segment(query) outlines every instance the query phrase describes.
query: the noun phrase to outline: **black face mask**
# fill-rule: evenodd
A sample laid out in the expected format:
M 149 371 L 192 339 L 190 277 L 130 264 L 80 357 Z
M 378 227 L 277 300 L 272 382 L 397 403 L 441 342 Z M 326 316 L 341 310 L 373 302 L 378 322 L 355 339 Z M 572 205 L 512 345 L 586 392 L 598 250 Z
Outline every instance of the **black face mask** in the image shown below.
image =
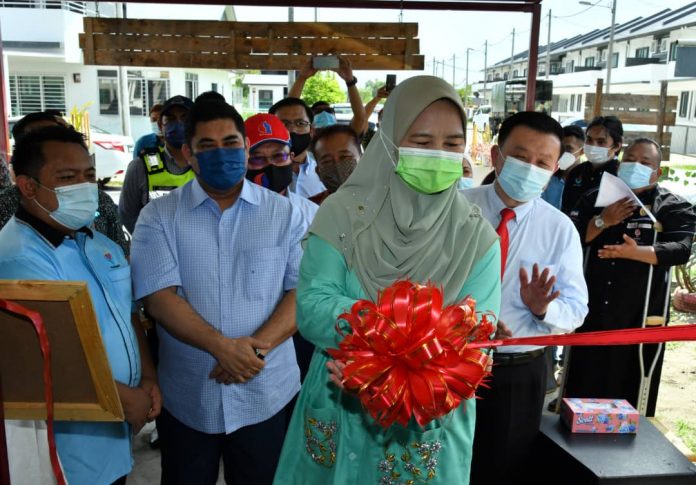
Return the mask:
M 279 167 L 274 165 L 269 165 L 261 169 L 254 170 L 252 169 L 248 169 L 246 175 L 247 179 L 257 184 L 275 192 L 279 193 L 285 190 L 291 183 L 293 174 L 291 165 Z
M 311 134 L 309 133 L 304 134 L 290 133 L 291 139 L 291 149 L 295 156 L 299 155 L 307 149 L 311 141 Z

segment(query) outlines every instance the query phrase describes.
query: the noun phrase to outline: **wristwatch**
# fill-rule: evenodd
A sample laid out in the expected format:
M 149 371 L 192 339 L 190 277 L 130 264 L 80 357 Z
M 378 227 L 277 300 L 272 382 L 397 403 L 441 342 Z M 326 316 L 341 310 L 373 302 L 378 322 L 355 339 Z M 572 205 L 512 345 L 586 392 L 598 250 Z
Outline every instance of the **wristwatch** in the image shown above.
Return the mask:
M 358 81 L 357 77 L 354 76 L 351 81 L 346 81 L 346 86 L 350 88 L 351 87 L 356 85 Z
M 605 226 L 605 222 L 601 216 L 601 215 L 595 217 L 594 222 L 595 227 L 599 229 L 603 229 Z

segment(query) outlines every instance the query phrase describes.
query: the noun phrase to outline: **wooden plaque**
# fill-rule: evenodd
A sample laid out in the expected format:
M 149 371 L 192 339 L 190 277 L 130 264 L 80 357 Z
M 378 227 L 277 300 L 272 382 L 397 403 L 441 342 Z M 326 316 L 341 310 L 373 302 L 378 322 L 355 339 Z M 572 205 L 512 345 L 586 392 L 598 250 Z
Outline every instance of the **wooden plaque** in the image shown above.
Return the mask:
M 13 301 L 29 309 L 39 312 L 43 319 L 51 348 L 51 356 L 54 402 L 54 419 L 60 421 L 72 420 L 85 421 L 123 421 L 124 415 L 86 283 L 81 282 L 0 280 L 0 298 Z M 31 323 L 22 317 L 0 309 L 0 372 L 2 376 L 2 393 L 4 400 L 5 419 L 26 419 L 37 420 L 46 419 L 43 376 L 43 362 L 38 337 Z

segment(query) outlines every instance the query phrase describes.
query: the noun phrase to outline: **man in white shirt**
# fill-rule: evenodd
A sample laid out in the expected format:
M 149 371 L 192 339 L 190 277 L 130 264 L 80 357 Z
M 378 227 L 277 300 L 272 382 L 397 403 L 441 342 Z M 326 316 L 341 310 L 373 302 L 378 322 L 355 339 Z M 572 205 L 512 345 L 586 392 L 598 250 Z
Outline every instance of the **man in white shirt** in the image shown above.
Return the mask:
M 498 333 L 498 338 L 521 337 L 571 332 L 582 324 L 587 313 L 588 294 L 583 274 L 582 251 L 578 234 L 569 218 L 540 198 L 562 155 L 563 129 L 555 120 L 544 114 L 533 112 L 520 112 L 504 121 L 499 132 L 498 145 L 492 147 L 492 156 L 497 177 L 493 184 L 463 191 L 469 200 L 480 207 L 482 214 L 496 229 L 501 238 L 502 274 L 502 297 Z M 494 353 L 493 373 L 488 388 L 479 388 L 471 485 L 523 483 L 525 465 L 539 428 L 546 386 L 546 367 L 542 348 L 530 346 L 502 347 Z

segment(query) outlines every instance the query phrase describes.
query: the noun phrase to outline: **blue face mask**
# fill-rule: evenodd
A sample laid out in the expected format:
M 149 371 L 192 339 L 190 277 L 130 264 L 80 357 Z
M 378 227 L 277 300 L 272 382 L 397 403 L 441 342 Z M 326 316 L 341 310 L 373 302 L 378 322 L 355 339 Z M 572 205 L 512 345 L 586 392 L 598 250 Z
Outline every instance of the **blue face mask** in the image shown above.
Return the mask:
M 622 180 L 632 189 L 637 189 L 645 187 L 651 184 L 650 179 L 655 171 L 644 165 L 636 162 L 621 162 L 617 173 L 618 177 Z
M 314 116 L 313 124 L 315 128 L 322 128 L 330 126 L 337 124 L 336 117 L 332 114 L 326 111 L 323 111 L 318 114 Z
M 497 178 L 497 180 L 501 187 L 510 198 L 520 202 L 526 202 L 540 196 L 548 183 L 552 174 L 550 170 L 545 170 L 510 156 L 505 159 L 503 167 Z
M 246 172 L 246 156 L 244 148 L 217 148 L 215 149 L 203 151 L 196 154 L 200 172 L 199 174 L 203 181 L 209 186 L 218 190 L 229 190 L 241 181 Z
M 183 144 L 185 140 L 185 134 L 184 123 L 179 121 L 171 121 L 164 125 L 164 135 L 165 139 L 172 147 L 176 149 L 180 149 Z
M 63 226 L 69 229 L 76 230 L 80 229 L 91 224 L 96 216 L 98 205 L 98 187 L 96 183 L 85 182 L 79 184 L 57 187 L 53 189 L 46 187 L 39 183 L 40 187 L 55 193 L 58 203 L 58 207 L 55 211 L 50 211 L 41 205 L 38 200 L 34 199 L 37 205 L 49 214 L 51 218 Z
M 473 178 L 467 177 L 461 177 L 458 182 L 457 185 L 458 190 L 463 190 L 471 188 L 474 186 L 474 182 Z

